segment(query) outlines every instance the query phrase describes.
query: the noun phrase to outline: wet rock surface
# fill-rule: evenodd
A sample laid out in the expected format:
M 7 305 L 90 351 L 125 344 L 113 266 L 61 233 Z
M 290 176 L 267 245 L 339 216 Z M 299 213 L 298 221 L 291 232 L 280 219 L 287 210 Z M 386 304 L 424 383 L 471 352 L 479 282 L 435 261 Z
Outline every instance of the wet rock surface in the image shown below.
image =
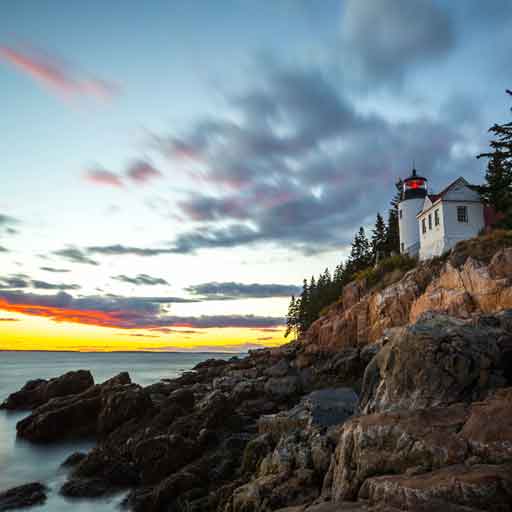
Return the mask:
M 1 493 L 0 494 L 0 511 L 4 511 L 35 506 L 44 503 L 46 500 L 46 488 L 43 484 L 36 482 L 15 487 Z
M 71 371 L 61 376 L 49 380 L 39 379 L 28 381 L 23 388 L 16 392 L 11 394 L 0 406 L 1 409 L 18 410 L 31 409 L 45 403 L 54 398 L 62 397 L 79 393 L 87 389 L 94 384 L 92 374 L 86 370 L 79 370 L 77 371 Z

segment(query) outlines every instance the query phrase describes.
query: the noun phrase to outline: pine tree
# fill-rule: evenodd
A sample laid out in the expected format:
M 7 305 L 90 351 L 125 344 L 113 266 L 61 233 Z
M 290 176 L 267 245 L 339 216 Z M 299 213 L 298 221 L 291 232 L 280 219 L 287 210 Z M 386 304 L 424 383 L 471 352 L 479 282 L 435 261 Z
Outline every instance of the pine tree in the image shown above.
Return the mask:
M 310 300 L 310 296 L 308 284 L 306 279 L 304 279 L 303 284 L 303 289 L 301 293 L 299 301 L 299 305 L 297 309 L 297 327 L 299 335 L 304 333 L 307 329 L 308 325 L 308 321 Z
M 399 224 L 399 213 L 398 205 L 401 200 L 401 198 L 403 187 L 403 180 L 398 180 L 395 184 L 396 192 L 390 203 L 391 207 L 388 212 L 388 217 L 386 237 L 386 254 L 389 255 L 393 252 L 400 253 Z
M 367 238 L 363 227 L 360 227 L 354 238 L 351 249 L 348 265 L 351 273 L 355 273 L 366 268 L 371 264 L 372 258 L 371 245 Z
M 287 337 L 291 334 L 297 334 L 297 318 L 296 303 L 295 298 L 292 294 L 288 309 L 286 326 L 286 330 L 284 336 Z
M 509 210 L 512 205 L 512 166 L 507 166 L 507 163 L 494 156 L 489 160 L 485 178 L 487 183 L 481 188 L 481 194 L 484 201 L 488 204 L 493 206 L 497 211 L 505 213 Z
M 374 228 L 372 232 L 372 237 L 371 244 L 373 256 L 374 261 L 378 261 L 385 254 L 386 250 L 387 236 L 387 232 L 386 225 L 380 213 L 377 213 L 376 220 Z
M 478 155 L 477 158 L 489 158 L 486 174 L 486 182 L 481 188 L 481 193 L 483 200 L 505 216 L 501 223 L 505 227 L 512 227 L 512 122 L 502 124 L 494 124 L 488 131 L 494 134 L 494 139 L 490 143 L 492 151 Z M 512 91 L 507 90 L 508 95 L 512 95 Z

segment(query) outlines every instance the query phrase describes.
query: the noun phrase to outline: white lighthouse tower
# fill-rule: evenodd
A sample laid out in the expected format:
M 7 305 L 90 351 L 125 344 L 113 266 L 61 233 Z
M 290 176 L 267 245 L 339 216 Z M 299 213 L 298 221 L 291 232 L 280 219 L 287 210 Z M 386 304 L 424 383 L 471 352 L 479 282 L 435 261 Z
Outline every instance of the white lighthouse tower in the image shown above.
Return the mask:
M 417 214 L 422 210 L 425 198 L 427 195 L 427 179 L 418 175 L 414 168 L 411 175 L 404 180 L 401 200 L 398 206 L 399 210 L 400 253 L 406 253 L 413 257 L 419 255 L 420 245 L 420 232 Z

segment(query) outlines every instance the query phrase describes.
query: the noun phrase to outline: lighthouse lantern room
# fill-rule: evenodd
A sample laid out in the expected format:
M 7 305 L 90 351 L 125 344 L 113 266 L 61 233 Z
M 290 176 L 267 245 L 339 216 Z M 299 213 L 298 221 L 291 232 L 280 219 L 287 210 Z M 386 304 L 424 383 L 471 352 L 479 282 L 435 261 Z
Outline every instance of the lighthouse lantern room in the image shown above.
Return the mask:
M 418 213 L 422 210 L 425 198 L 428 192 L 427 185 L 427 179 L 418 175 L 415 169 L 413 169 L 411 175 L 403 181 L 403 186 L 401 200 L 398 206 L 399 212 L 400 252 L 408 254 L 412 256 L 418 256 L 420 249 L 420 231 L 418 221 L 416 217 Z

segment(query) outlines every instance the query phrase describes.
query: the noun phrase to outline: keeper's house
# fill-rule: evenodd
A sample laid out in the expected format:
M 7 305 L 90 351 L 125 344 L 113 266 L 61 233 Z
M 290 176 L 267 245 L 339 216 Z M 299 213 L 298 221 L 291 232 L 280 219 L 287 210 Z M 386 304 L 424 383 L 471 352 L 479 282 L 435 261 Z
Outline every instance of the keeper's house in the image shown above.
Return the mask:
M 471 185 L 462 177 L 458 178 L 438 194 L 428 194 L 427 179 L 421 176 L 413 169 L 411 176 L 404 180 L 401 200 L 399 207 L 400 252 L 419 257 L 422 260 L 438 256 L 454 247 L 457 242 L 477 236 L 488 223 L 487 218 L 491 216 L 491 212 L 482 204 L 480 196 L 475 187 Z

